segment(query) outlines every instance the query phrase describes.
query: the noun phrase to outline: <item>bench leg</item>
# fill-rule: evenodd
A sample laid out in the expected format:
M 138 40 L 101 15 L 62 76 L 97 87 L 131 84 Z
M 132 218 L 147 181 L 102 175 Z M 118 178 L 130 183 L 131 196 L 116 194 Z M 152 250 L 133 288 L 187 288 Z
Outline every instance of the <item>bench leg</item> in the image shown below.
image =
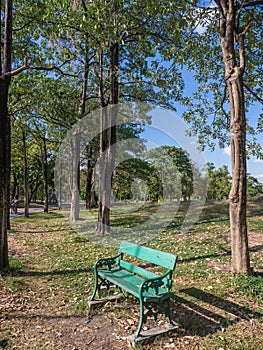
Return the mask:
M 173 323 L 171 315 L 171 310 L 170 306 L 171 308 L 170 299 L 169 297 L 166 302 L 167 304 L 167 308 L 166 315 L 168 318 L 170 324 L 173 325 Z
M 92 296 L 89 298 L 89 301 L 91 301 L 95 300 L 96 293 L 97 289 L 95 286 L 94 289 Z
M 147 310 L 145 314 L 144 311 L 144 305 L 143 300 L 140 299 L 140 318 L 139 322 L 138 327 L 134 335 L 134 339 L 139 338 L 143 323 L 146 322 L 147 318 L 150 316 L 154 316 L 155 320 L 157 320 L 158 314 L 163 314 L 168 318 L 169 324 L 170 326 L 174 326 L 171 315 L 170 304 L 170 298 L 165 299 L 160 305 L 156 304 L 155 303 L 154 307 L 151 306 L 146 304 Z
M 134 335 L 134 339 L 138 338 L 141 331 L 145 316 L 144 318 L 144 307 L 142 299 L 140 299 L 140 317 L 138 326 L 136 331 Z
M 98 287 L 98 277 L 96 274 L 95 279 L 94 286 L 94 290 L 92 295 L 89 300 L 89 301 L 93 301 L 95 298 Z

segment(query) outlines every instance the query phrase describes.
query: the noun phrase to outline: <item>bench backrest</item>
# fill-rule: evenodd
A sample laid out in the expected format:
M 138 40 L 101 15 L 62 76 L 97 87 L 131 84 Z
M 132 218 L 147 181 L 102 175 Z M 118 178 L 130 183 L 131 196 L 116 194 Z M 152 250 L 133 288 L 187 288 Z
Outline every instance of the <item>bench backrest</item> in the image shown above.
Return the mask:
M 120 252 L 140 259 L 145 261 L 156 265 L 161 266 L 170 270 L 174 270 L 176 265 L 177 257 L 177 255 L 174 255 L 170 253 L 164 252 L 159 251 L 154 249 L 138 245 L 130 242 L 122 241 L 120 245 L 120 249 L 119 250 Z M 136 270 L 141 268 L 137 267 Z M 150 271 L 149 274 L 151 274 Z

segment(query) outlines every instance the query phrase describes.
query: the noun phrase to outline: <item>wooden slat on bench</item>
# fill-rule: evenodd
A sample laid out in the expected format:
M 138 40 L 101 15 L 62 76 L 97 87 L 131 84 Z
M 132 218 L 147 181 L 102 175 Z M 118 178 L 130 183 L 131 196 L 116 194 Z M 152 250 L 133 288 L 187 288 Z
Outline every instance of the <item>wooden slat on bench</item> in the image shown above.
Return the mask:
M 164 267 L 171 270 L 174 270 L 176 264 L 177 256 L 172 254 L 155 250 L 147 247 L 141 246 L 128 242 L 122 241 L 120 247 L 120 252 L 129 254 L 130 255 L 138 258 L 145 261 Z
M 144 269 L 138 266 L 132 264 L 126 261 L 122 260 L 121 259 L 119 263 L 120 267 L 121 267 L 128 270 L 132 272 L 140 275 L 148 279 L 150 278 L 159 277 L 158 275 L 154 274 L 154 273 Z
M 103 270 L 99 270 L 98 272 L 101 277 L 106 279 L 112 283 L 122 288 L 123 288 L 133 295 L 137 297 L 139 297 L 138 291 L 141 284 L 144 280 L 141 277 L 134 275 L 127 271 L 123 270 L 117 270 L 113 272 L 111 271 Z

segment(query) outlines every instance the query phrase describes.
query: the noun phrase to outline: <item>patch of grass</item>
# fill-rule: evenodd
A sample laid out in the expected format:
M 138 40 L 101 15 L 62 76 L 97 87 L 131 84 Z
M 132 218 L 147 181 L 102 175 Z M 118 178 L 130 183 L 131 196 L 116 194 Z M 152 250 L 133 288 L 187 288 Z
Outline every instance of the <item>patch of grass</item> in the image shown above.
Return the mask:
M 261 304 L 263 304 L 263 277 L 261 276 L 250 276 L 238 275 L 233 281 L 234 286 L 237 292 Z
M 5 286 L 13 293 L 14 293 L 22 291 L 27 284 L 25 279 L 23 278 L 19 278 L 12 276 L 8 276 L 10 277 L 6 277 L 7 284 L 6 282 Z
M 204 349 L 252 349 L 258 350 L 263 348 L 263 337 L 262 330 L 263 315 L 262 305 L 263 285 L 261 276 L 233 276 L 229 270 L 230 256 L 229 225 L 227 202 L 211 202 L 206 205 L 197 223 L 187 232 L 181 232 L 179 228 L 189 204 L 184 202 L 180 207 L 176 217 L 163 234 L 145 243 L 148 247 L 178 254 L 178 263 L 173 276 L 173 288 L 174 296 L 172 312 L 173 318 L 179 327 L 175 333 L 156 338 L 151 344 L 137 345 L 142 349 L 160 350 L 167 348 L 172 344 L 178 349 L 182 350 L 195 348 Z M 40 349 L 41 340 L 44 334 L 49 334 L 50 341 L 56 344 L 56 349 L 74 348 L 75 344 L 67 343 L 71 341 L 70 336 L 78 338 L 79 334 L 73 332 L 66 334 L 56 330 L 61 324 L 66 325 L 72 317 L 88 314 L 87 302 L 93 291 L 94 280 L 93 265 L 98 258 L 115 255 L 117 248 L 112 248 L 90 242 L 72 230 L 65 218 L 58 212 L 33 214 L 29 220 L 21 217 L 12 220 L 12 230 L 9 234 L 10 244 L 13 248 L 10 261 L 13 272 L 0 280 L 0 313 L 5 304 L 1 304 L 2 296 L 8 303 L 8 310 L 4 314 L 9 316 L 0 321 L 4 328 L 3 339 L 8 339 L 9 346 L 24 350 L 23 343 L 30 339 L 32 349 Z M 136 299 L 127 296 L 117 304 L 111 303 L 93 311 L 92 315 L 107 319 L 112 323 L 112 333 L 117 332 L 118 337 L 131 334 L 137 324 L 139 307 Z M 112 221 L 116 226 L 129 225 L 136 225 L 156 211 L 156 203 L 144 206 L 136 212 L 123 214 L 113 213 Z M 253 242 L 254 249 L 250 253 L 256 272 L 263 273 L 261 245 Z M 256 203 L 249 218 L 249 223 L 258 233 L 263 231 L 263 217 L 255 213 Z M 102 323 L 91 348 L 100 348 L 99 340 L 108 336 L 105 332 Z M 58 319 L 53 325 L 54 329 L 44 328 L 45 322 Z M 81 350 L 87 348 L 86 342 L 77 346 Z M 92 331 L 87 327 L 87 336 L 92 336 Z M 119 349 L 126 349 L 124 341 Z M 127 321 L 135 320 L 131 326 Z M 76 325 L 72 324 L 73 330 Z
M 249 218 L 248 220 L 249 226 L 251 229 L 258 230 L 263 233 L 263 220 L 262 216 L 258 216 L 258 217 Z M 261 211 L 263 210 L 261 209 L 260 209 Z
M 9 261 L 10 267 L 12 273 L 16 271 L 22 270 L 24 267 L 24 266 L 23 262 L 19 259 L 14 257 L 10 257 Z

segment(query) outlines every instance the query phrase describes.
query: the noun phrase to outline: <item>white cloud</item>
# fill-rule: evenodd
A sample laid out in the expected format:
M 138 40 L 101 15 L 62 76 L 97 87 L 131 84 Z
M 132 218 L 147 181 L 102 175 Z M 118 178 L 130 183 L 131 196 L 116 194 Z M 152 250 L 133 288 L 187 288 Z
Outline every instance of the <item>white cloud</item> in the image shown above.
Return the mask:
M 263 178 L 263 174 L 260 174 L 255 177 L 259 178 Z
M 226 146 L 223 150 L 223 154 L 230 156 L 231 154 L 231 150 L 229 145 L 227 148 Z

